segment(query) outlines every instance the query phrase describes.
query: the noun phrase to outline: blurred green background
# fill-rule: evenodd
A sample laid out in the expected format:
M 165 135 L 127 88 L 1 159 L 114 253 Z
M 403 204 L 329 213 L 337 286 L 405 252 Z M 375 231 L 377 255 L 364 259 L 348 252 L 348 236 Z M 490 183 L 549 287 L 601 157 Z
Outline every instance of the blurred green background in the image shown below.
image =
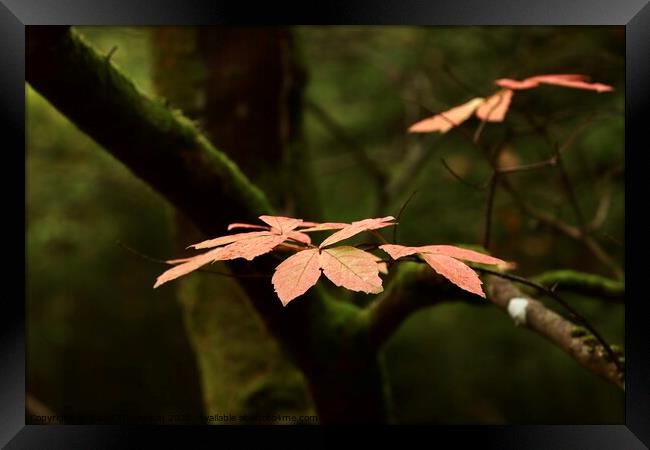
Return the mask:
M 458 133 L 417 135 L 405 133 L 411 123 L 476 97 L 494 93 L 494 79 L 549 73 L 581 73 L 615 87 L 614 93 L 600 93 L 549 86 L 517 93 L 506 123 L 516 130 L 531 130 L 531 123 L 545 124 L 553 141 L 563 143 L 589 118 L 590 122 L 563 159 L 585 216 L 591 220 L 605 196 L 611 199 L 605 220 L 594 236 L 621 265 L 624 257 L 624 28 L 618 27 L 298 27 L 291 29 L 307 73 L 304 133 L 325 218 L 332 221 L 345 221 L 396 213 L 413 191 L 417 191 L 402 215 L 398 238 L 404 244 L 453 243 L 480 244 L 486 193 L 458 182 L 441 164 L 442 157 L 457 174 L 478 185 L 490 175 L 486 163 Z M 119 240 L 155 257 L 173 257 L 173 214 L 170 206 L 27 86 L 27 391 L 60 414 L 134 414 L 201 413 L 204 409 L 200 374 L 174 291 L 150 289 L 162 267 L 134 256 L 116 244 Z M 511 320 L 495 308 L 451 303 L 415 313 L 389 342 L 385 351 L 397 421 L 411 423 L 623 423 L 624 393 L 578 366 L 571 358 L 536 335 L 514 327 Z M 517 273 L 524 275 L 565 268 L 612 276 L 585 248 L 522 215 L 509 196 L 499 191 L 495 200 L 492 254 L 518 263 Z M 102 54 L 115 50 L 110 58 L 146 92 L 153 95 L 151 28 L 80 27 L 81 31 Z M 510 175 L 514 184 L 532 203 L 573 224 L 575 217 L 554 170 Z M 569 294 L 565 297 L 613 343 L 624 342 L 624 305 Z M 507 150 L 508 164 L 525 164 L 549 158 L 549 145 L 536 132 L 520 134 Z M 410 165 L 409 175 L 395 184 L 393 198 L 382 200 L 365 157 L 393 177 Z M 489 124 L 482 133 L 484 142 L 497 142 L 506 124 Z M 479 123 L 471 118 L 466 128 L 473 131 Z

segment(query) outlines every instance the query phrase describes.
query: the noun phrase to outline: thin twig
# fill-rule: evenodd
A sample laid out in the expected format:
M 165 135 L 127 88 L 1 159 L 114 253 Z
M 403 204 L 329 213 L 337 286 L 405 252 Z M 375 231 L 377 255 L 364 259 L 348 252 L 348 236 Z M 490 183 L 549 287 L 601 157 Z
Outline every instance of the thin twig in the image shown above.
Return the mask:
M 483 241 L 483 246 L 486 250 L 489 249 L 490 241 L 491 230 L 492 214 L 493 209 L 494 199 L 496 195 L 496 187 L 498 180 L 499 175 L 496 171 L 492 176 L 490 180 L 487 199 L 486 203 L 486 207 L 484 228 Z
M 584 230 L 585 224 L 585 219 L 577 199 L 574 188 L 570 180 L 569 175 L 562 161 L 560 150 L 558 146 L 556 153 L 557 166 L 560 173 L 561 182 L 567 197 L 573 208 L 580 229 Z
M 417 192 L 417 190 L 414 190 L 409 196 L 404 203 L 400 209 L 397 215 L 395 220 L 397 224 L 393 227 L 393 244 L 397 244 L 397 231 L 401 217 L 404 211 L 414 196 Z
M 315 118 L 335 137 L 352 151 L 353 156 L 363 168 L 368 171 L 378 188 L 378 193 L 381 198 L 387 179 L 387 175 L 383 169 L 369 156 L 367 150 L 360 142 L 355 139 L 322 107 L 311 99 L 306 99 L 305 104 L 306 110 L 312 113 Z
M 454 171 L 448 164 L 444 158 L 441 158 L 441 162 L 443 166 L 456 180 L 469 187 L 475 190 L 480 191 L 485 190 L 485 186 L 479 185 L 466 180 Z
M 483 94 L 479 92 L 472 85 L 461 80 L 448 64 L 444 63 L 442 67 L 444 72 L 448 75 L 450 79 L 456 83 L 460 88 L 464 90 L 468 93 L 475 96 L 483 96 Z
M 113 46 L 106 56 L 106 62 L 109 62 L 116 51 L 117 51 L 118 47 L 119 46 Z

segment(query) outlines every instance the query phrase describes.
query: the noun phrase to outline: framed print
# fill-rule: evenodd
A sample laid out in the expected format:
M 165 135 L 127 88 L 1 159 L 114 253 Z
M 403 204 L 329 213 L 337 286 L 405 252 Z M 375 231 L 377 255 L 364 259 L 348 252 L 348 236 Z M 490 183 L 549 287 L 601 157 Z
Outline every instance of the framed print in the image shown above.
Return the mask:
M 303 7 L 251 6 L 221 2 L 157 2 L 4 0 L 0 3 L 3 125 L 6 154 L 25 156 L 5 165 L 7 239 L 11 244 L 2 318 L 0 443 L 8 448 L 110 448 L 154 442 L 173 447 L 213 433 L 312 434 L 326 425 L 390 425 L 376 435 L 428 432 L 463 445 L 478 444 L 492 448 L 536 448 L 643 449 L 650 443 L 648 341 L 644 318 L 641 275 L 645 192 L 642 157 L 648 140 L 642 122 L 647 106 L 650 7 L 642 0 L 610 4 L 595 2 L 403 2 L 378 6 L 357 2 Z M 19 225 L 25 225 L 24 245 L 15 244 Z

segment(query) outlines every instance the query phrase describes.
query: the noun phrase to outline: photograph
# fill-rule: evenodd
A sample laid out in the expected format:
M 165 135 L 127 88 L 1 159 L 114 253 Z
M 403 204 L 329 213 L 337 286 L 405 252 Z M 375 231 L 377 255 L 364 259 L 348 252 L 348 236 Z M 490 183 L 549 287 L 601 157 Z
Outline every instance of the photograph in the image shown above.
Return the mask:
M 25 423 L 33 425 L 304 425 L 357 424 L 451 425 L 626 425 L 625 184 L 626 106 L 626 26 L 550 26 L 281 25 L 268 26 L 26 26 L 25 31 L 25 241 L 26 262 L 25 351 Z

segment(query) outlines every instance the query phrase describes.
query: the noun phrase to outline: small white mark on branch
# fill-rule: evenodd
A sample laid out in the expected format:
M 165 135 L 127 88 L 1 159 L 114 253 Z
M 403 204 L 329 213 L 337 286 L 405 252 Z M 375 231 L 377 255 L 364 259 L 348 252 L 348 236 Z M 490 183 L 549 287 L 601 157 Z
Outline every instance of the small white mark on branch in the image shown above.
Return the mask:
M 517 297 L 509 300 L 507 310 L 510 316 L 513 320 L 516 326 L 526 325 L 526 312 L 529 303 L 529 299 Z

